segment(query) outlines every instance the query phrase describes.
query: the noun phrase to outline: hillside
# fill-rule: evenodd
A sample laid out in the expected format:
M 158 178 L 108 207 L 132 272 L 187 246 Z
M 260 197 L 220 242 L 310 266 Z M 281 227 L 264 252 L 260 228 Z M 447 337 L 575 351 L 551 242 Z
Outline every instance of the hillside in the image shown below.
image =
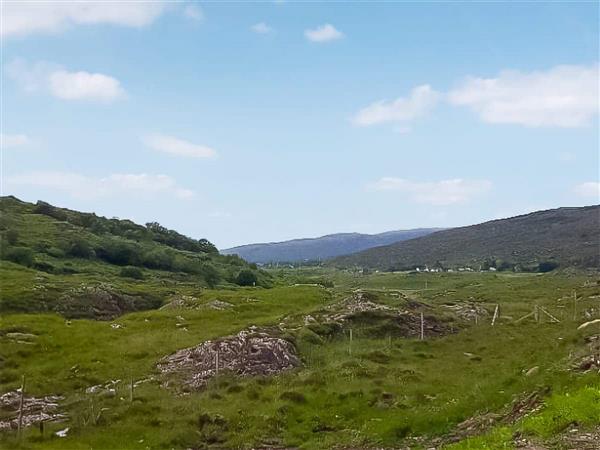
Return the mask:
M 381 247 L 334 259 L 331 264 L 338 267 L 360 266 L 385 270 L 404 270 L 427 266 L 449 268 L 468 266 L 475 269 L 493 267 L 500 269 L 535 270 L 546 270 L 555 266 L 600 267 L 600 205 L 585 207 L 571 207 L 542 211 L 505 219 L 491 221 L 476 225 L 445 230 L 412 240 Z
M 195 240 L 168 229 L 155 222 L 143 226 L 128 220 L 109 219 L 90 213 L 84 213 L 53 206 L 44 202 L 34 204 L 21 201 L 14 197 L 1 197 L 0 202 L 0 281 L 2 285 L 0 311 L 55 311 L 71 317 L 109 318 L 126 311 L 158 307 L 168 299 L 175 286 L 209 287 L 235 285 L 270 285 L 270 276 L 237 257 L 220 255 L 214 245 L 205 239 Z
M 426 235 L 439 230 L 435 228 L 423 228 L 421 229 L 391 231 L 373 235 L 356 233 L 345 233 L 333 234 L 315 238 L 298 239 L 280 242 L 252 244 L 221 250 L 222 254 L 236 254 L 247 261 L 255 263 L 267 263 L 309 261 L 330 259 L 337 256 L 346 255 L 371 248 L 390 244 Z

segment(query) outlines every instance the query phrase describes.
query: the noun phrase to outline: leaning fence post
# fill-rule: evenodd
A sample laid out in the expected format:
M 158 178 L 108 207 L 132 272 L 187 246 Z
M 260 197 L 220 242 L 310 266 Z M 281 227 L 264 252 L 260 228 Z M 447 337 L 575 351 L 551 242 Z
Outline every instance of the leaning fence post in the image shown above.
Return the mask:
M 494 326 L 498 315 L 499 305 L 498 303 L 495 308 L 493 317 L 491 325 Z

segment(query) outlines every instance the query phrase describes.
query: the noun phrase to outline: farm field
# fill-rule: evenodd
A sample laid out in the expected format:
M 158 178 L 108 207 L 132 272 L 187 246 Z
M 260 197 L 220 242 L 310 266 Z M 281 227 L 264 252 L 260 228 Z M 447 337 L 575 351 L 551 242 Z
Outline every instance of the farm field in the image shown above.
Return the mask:
M 58 420 L 39 425 L 34 416 L 19 436 L 14 428 L 18 407 L 5 401 L 0 421 L 10 424 L 1 433 L 3 448 L 42 449 L 119 448 L 124 449 L 203 448 L 516 448 L 595 448 L 600 422 L 600 388 L 598 360 L 600 323 L 577 327 L 600 317 L 600 285 L 598 275 L 566 271 L 543 274 L 493 273 L 375 273 L 365 276 L 333 269 L 309 268 L 270 271 L 274 288 L 236 287 L 213 289 L 171 285 L 172 300 L 158 309 L 128 313 L 112 320 L 67 319 L 57 314 L 3 314 L 0 330 L 3 393 L 14 392 L 25 379 L 25 398 L 56 396 L 52 412 Z M 198 387 L 185 382 L 187 374 L 162 372 L 157 364 L 176 351 L 238 333 L 244 329 L 290 343 L 298 363 L 285 370 L 242 376 L 229 369 L 224 355 L 221 370 L 210 372 Z

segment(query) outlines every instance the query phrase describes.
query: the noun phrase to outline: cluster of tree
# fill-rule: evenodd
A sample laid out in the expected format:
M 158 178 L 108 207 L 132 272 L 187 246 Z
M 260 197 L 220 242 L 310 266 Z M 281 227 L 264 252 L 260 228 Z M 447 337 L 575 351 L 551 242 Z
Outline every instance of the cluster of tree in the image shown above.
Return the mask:
M 195 240 L 163 226 L 156 222 L 147 223 L 146 226 L 139 225 L 129 220 L 123 220 L 115 218 L 109 219 L 90 213 L 84 213 L 58 208 L 45 202 L 38 201 L 32 211 L 36 214 L 41 214 L 85 228 L 97 235 L 109 234 L 115 236 L 121 236 L 127 239 L 139 242 L 146 241 L 154 241 L 176 249 L 198 253 L 207 253 L 214 254 L 218 253 L 216 247 L 206 239 Z

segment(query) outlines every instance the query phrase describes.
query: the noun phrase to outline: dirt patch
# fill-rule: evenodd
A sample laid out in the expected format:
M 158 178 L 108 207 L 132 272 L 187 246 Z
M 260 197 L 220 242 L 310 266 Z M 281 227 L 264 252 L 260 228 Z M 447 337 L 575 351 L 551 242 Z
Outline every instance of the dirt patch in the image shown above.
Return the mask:
M 237 335 L 204 342 L 197 346 L 181 350 L 162 359 L 157 366 L 161 373 L 168 375 L 176 375 L 183 386 L 193 389 L 199 389 L 203 387 L 220 371 L 229 371 L 239 376 L 266 375 L 271 375 L 300 366 L 300 362 L 293 344 L 282 338 L 266 332 L 251 329 L 240 332 Z M 172 383 L 166 382 L 167 386 Z
M 33 397 L 25 395 L 23 399 L 23 406 L 22 425 L 25 427 L 42 422 L 57 422 L 66 420 L 66 415 L 59 411 L 59 402 L 64 398 L 60 396 Z M 14 391 L 10 391 L 0 396 L 0 430 L 17 429 L 19 421 L 19 413 L 21 394 L 19 389 Z
M 62 315 L 68 318 L 85 318 L 101 320 L 112 320 L 128 312 L 155 308 L 159 306 L 160 300 L 156 298 L 146 297 L 135 295 L 130 295 L 119 292 L 107 283 L 94 286 L 82 285 L 62 295 L 58 301 L 55 310 Z
M 361 336 L 382 337 L 389 336 L 413 338 L 419 337 L 421 333 L 421 325 L 423 325 L 423 337 L 431 337 L 445 335 L 457 330 L 449 321 L 440 319 L 428 311 L 423 317 L 423 324 L 421 324 L 421 313 L 410 305 L 405 309 L 390 306 L 376 302 L 378 296 L 374 294 L 356 290 L 352 295 L 320 312 L 304 318 L 305 325 L 312 331 L 320 336 L 329 338 L 349 327 L 360 329 Z
M 472 321 L 476 322 L 482 318 L 490 315 L 486 308 L 481 305 L 474 302 L 466 301 L 464 302 L 448 303 L 441 305 L 451 311 L 459 317 L 463 319 L 468 321 Z

